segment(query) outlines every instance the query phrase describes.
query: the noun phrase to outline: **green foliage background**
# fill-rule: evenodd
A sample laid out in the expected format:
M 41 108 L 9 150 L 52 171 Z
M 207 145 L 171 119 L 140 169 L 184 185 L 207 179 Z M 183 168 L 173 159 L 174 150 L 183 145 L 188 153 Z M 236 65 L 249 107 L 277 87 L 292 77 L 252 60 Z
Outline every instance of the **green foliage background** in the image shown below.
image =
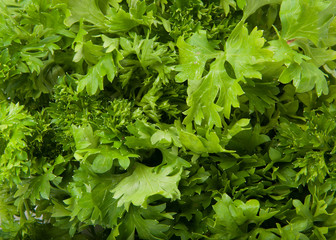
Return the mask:
M 315 239 L 336 239 L 336 80 L 336 0 L 51 0 L 0 0 L 0 239 L 223 239 L 298 240 Z

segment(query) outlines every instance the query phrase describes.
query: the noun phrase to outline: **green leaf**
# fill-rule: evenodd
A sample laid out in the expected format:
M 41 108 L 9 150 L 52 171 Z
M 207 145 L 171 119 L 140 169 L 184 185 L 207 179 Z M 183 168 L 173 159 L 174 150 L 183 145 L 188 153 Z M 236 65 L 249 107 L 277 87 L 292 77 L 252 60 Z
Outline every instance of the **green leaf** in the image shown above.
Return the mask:
M 248 221 L 252 221 L 259 224 L 272 217 L 278 212 L 274 211 L 260 209 L 260 204 L 258 200 L 253 199 L 249 200 L 245 203 L 240 200 L 233 201 L 227 194 L 223 194 L 221 199 L 217 199 L 217 203 L 213 207 L 215 214 L 215 230 L 217 227 L 221 234 L 216 236 L 226 236 L 230 239 L 251 235 L 253 231 L 243 227 Z M 249 234 L 245 234 L 249 232 Z
M 79 127 L 72 125 L 72 132 L 75 140 L 76 146 L 77 149 L 80 150 L 89 148 L 93 148 L 97 147 L 98 143 L 98 137 L 94 135 L 92 128 L 90 125 Z
M 0 0 L 0 239 L 107 239 L 111 240 L 156 239 L 235 239 L 284 240 L 334 239 L 336 235 L 336 173 L 336 50 L 336 0 L 221 0 L 213 1 L 191 0 L 53 0 Z
M 151 136 L 151 143 L 154 145 L 158 143 L 161 145 L 167 144 L 169 146 L 171 144 L 172 140 L 172 138 L 169 132 L 168 131 L 164 131 L 160 130 L 156 132 Z
M 164 213 L 163 212 L 165 208 L 164 204 L 156 206 L 148 206 L 146 210 L 139 207 L 131 206 L 119 228 L 120 234 L 118 239 L 133 239 L 135 234 L 135 229 L 138 236 L 142 239 L 156 240 L 159 239 L 168 239 L 168 238 L 165 232 L 167 232 L 170 226 L 164 223 L 160 223 L 159 220 L 163 219 L 172 218 L 170 214 Z
M 85 28 L 83 22 L 84 21 L 80 21 L 79 29 L 75 38 L 72 44 L 75 54 L 73 57 L 73 61 L 76 62 L 80 62 L 83 58 L 87 63 L 92 64 L 96 64 L 99 60 L 100 57 L 103 56 L 103 47 L 95 44 L 90 40 L 88 41 L 86 40 L 88 33 L 89 32 L 84 29 Z
M 234 149 L 240 151 L 251 153 L 260 145 L 270 141 L 271 140 L 269 136 L 261 133 L 261 129 L 259 125 L 255 125 L 252 129 L 244 129 L 244 131 L 241 131 L 234 136 L 229 142 L 227 148 L 228 149 Z
M 336 6 L 334 1 L 329 3 L 321 0 L 316 1 L 310 0 L 309 1 L 303 0 L 284 0 L 282 2 L 279 15 L 281 20 L 282 28 L 282 35 L 285 40 L 290 40 L 300 38 L 306 38 L 310 40 L 317 46 L 320 40 L 326 36 L 324 36 L 328 31 L 328 27 L 330 22 L 334 17 L 334 15 L 329 13 L 329 11 L 334 11 Z
M 24 111 L 23 107 L 18 104 L 8 103 L 2 100 L 0 103 L 0 182 L 9 184 L 9 186 L 20 184 L 21 177 L 25 177 L 29 171 L 32 159 L 28 158 L 27 148 L 29 143 L 28 138 L 34 134 L 36 123 L 32 116 L 25 111 Z
M 297 214 L 301 216 L 307 221 L 307 225 L 312 222 L 313 218 L 313 216 L 310 210 L 311 198 L 311 196 L 307 196 L 305 199 L 304 204 L 299 200 L 295 199 L 293 201 L 293 206 L 295 207 Z M 307 227 L 303 229 L 300 230 L 302 231 L 306 229 Z
M 98 6 L 96 5 L 95 1 L 91 0 L 80 1 L 74 0 L 76 1 L 68 1 L 68 7 L 70 11 L 70 13 L 67 17 L 65 21 L 66 25 L 70 26 L 77 22 L 78 22 L 83 19 L 88 22 L 100 27 L 104 25 L 104 22 L 105 18 L 103 14 L 100 10 Z
M 236 2 L 233 0 L 221 0 L 220 5 L 224 10 L 226 16 L 227 15 L 228 15 L 230 11 L 230 7 L 234 8 L 235 10 L 236 6 Z
M 80 81 L 78 85 L 78 89 L 76 89 L 80 92 L 84 90 L 85 87 L 87 89 L 86 90 L 89 95 L 93 95 L 97 93 L 98 89 L 103 91 L 104 87 L 104 77 L 106 76 L 109 82 L 112 82 L 115 76 L 116 72 L 116 67 L 112 58 L 112 54 L 107 54 L 99 60 L 99 62 L 95 65 L 91 67 L 88 71 L 87 75 L 83 77 Z
M 246 78 L 261 78 L 261 74 L 260 72 L 263 68 L 262 64 L 270 60 L 273 54 L 269 49 L 263 48 L 265 40 L 262 36 L 263 32 L 259 30 L 255 27 L 249 35 L 248 29 L 247 29 L 243 22 L 240 22 L 231 33 L 228 39 L 225 44 L 225 56 L 226 60 L 231 64 L 235 72 L 235 76 L 239 79 Z
M 312 63 L 302 62 L 301 65 L 295 64 L 297 63 L 292 64 L 287 68 L 283 71 L 278 80 L 283 83 L 287 83 L 293 80 L 293 85 L 295 86 L 298 93 L 302 93 L 307 92 L 311 90 L 316 86 L 316 92 L 319 97 L 323 94 L 328 94 L 329 90 L 328 85 L 324 73 Z
M 264 82 L 254 81 L 254 86 L 250 86 L 248 85 L 242 86 L 243 91 L 245 92 L 245 95 L 248 99 L 250 112 L 253 112 L 257 110 L 259 112 L 263 114 L 268 109 L 272 107 L 278 100 L 277 95 L 278 95 L 280 91 L 275 82 Z
M 284 40 L 280 36 L 278 40 L 273 40 L 269 42 L 270 46 L 269 49 L 274 53 L 273 58 L 276 61 L 282 62 L 289 66 L 290 63 L 294 63 L 301 64 L 303 60 L 310 60 L 310 57 L 309 57 L 298 52 L 291 48 L 290 44 L 289 44 Z
M 237 5 L 240 9 L 244 9 L 244 8 L 246 4 L 246 0 L 236 0 L 237 4 Z
M 215 153 L 224 152 L 226 151 L 223 146 L 218 136 L 215 132 L 211 131 L 206 132 L 205 137 L 188 132 L 184 130 L 180 130 L 179 133 L 179 137 L 182 144 L 186 149 L 190 150 L 195 153 L 199 154 L 204 153 Z
M 17 214 L 17 208 L 12 204 L 11 197 L 9 194 L 8 189 L 5 189 L 4 186 L 0 192 L 0 203 L 2 207 L 0 209 L 0 218 L 2 222 L 2 223 L 4 222 L 9 223 L 13 221 L 13 216 Z M 3 227 L 4 224 L 2 224 Z
M 223 138 L 221 139 L 225 145 L 236 135 L 245 130 L 249 130 L 249 128 L 247 126 L 249 125 L 250 121 L 249 119 L 244 118 L 234 122 L 232 122 L 225 131 Z
M 306 92 L 310 90 L 315 86 L 316 86 L 316 91 L 318 96 L 321 96 L 322 93 L 326 95 L 329 91 L 328 86 L 324 73 L 316 67 L 311 63 L 307 63 L 303 62 L 301 65 L 302 69 L 301 78 L 300 82 L 299 82 L 294 79 L 293 83 L 299 93 Z
M 100 36 L 102 37 L 103 43 L 104 41 L 103 47 L 106 48 L 106 53 L 109 53 L 119 48 L 119 39 L 117 38 L 110 38 L 105 35 Z
M 36 204 L 36 200 L 40 200 L 41 198 L 45 199 L 49 199 L 50 191 L 51 187 L 50 185 L 50 181 L 53 181 L 56 177 L 55 175 L 49 172 L 39 176 L 35 177 L 23 182 L 23 184 L 18 186 L 18 189 L 15 194 L 14 197 L 19 199 L 15 200 L 18 202 L 22 202 L 24 199 L 28 199 L 33 203 L 31 204 Z
M 134 157 L 138 157 L 138 155 L 129 153 L 127 150 L 123 149 L 115 149 L 105 146 L 98 149 L 99 153 L 94 159 L 92 165 L 92 170 L 97 173 L 104 173 L 108 171 L 112 168 L 114 159 L 115 160 L 119 160 L 118 161 L 120 165 L 123 169 L 127 169 L 128 168 L 130 164 L 130 159 L 128 158 Z
M 115 33 L 122 32 L 126 32 L 139 25 L 143 23 L 139 20 L 134 18 L 133 15 L 130 14 L 121 9 L 117 10 L 113 9 L 111 9 L 111 14 L 106 22 L 107 29 L 105 29 L 109 32 Z
M 193 90 L 189 89 L 189 97 L 187 102 L 190 107 L 185 113 L 187 115 L 183 122 L 187 124 L 194 119 L 196 123 L 200 125 L 203 119 L 204 119 L 210 128 L 214 125 L 219 127 L 222 126 L 220 113 L 223 109 L 223 113 L 226 118 L 230 118 L 231 107 L 239 107 L 238 96 L 244 93 L 239 83 L 240 80 L 231 78 L 226 72 L 224 65 L 225 62 L 224 55 L 217 58 L 210 66 L 210 71 L 203 79 L 197 89 Z
M 317 48 L 313 47 L 309 44 L 307 42 L 301 41 L 296 41 L 295 43 L 302 48 L 304 52 L 311 60 L 310 62 L 314 64 L 315 66 L 320 67 L 326 63 L 327 63 L 336 59 L 336 51 L 332 50 L 333 49 L 321 48 Z
M 170 170 L 163 167 L 159 170 L 155 170 L 155 168 L 146 166 L 142 164 L 138 163 L 134 165 L 134 169 L 131 175 L 125 177 L 112 191 L 114 194 L 114 198 L 118 200 L 118 206 L 124 205 L 128 209 L 131 203 L 136 206 L 141 206 L 146 207 L 148 198 L 157 194 L 170 199 L 174 200 L 180 198 L 180 193 L 177 187 L 179 181 L 181 177 L 181 172 L 178 172 L 172 175 Z
M 274 162 L 279 161 L 281 158 L 281 152 L 280 152 L 277 150 L 273 148 L 270 148 L 269 151 L 269 155 L 270 159 Z
M 153 126 L 148 124 L 141 121 L 136 121 L 133 125 L 129 125 L 128 128 L 129 132 L 135 136 L 130 136 L 126 137 L 126 141 L 125 144 L 129 147 L 137 149 L 138 148 L 152 148 L 154 147 L 151 141 L 151 137 L 155 134 L 156 130 Z
M 226 118 L 230 118 L 231 107 L 239 107 L 238 96 L 244 93 L 239 83 L 243 77 L 257 77 L 261 74 L 255 69 L 255 64 L 265 61 L 265 56 L 272 53 L 267 50 L 261 50 L 264 42 L 263 39 L 257 39 L 261 36 L 259 32 L 254 30 L 249 37 L 246 29 L 241 23 L 231 35 L 226 43 L 226 50 L 225 54 L 214 49 L 215 45 L 209 42 L 206 37 L 204 32 L 201 31 L 193 35 L 189 40 L 189 44 L 180 39 L 178 43 L 180 50 L 180 58 L 182 65 L 177 69 L 181 72 L 177 76 L 177 81 L 182 82 L 188 79 L 188 96 L 187 103 L 190 108 L 185 112 L 186 116 L 183 123 L 187 124 L 194 120 L 199 126 L 204 120 L 211 127 L 214 125 L 221 127 L 221 116 L 223 113 Z M 229 61 L 236 73 L 237 79 L 230 78 L 224 67 L 225 61 Z M 203 77 L 203 73 L 205 64 L 208 60 L 216 58 L 214 62 L 210 65 L 210 70 L 208 74 Z M 246 41 L 251 41 L 255 45 L 254 50 L 244 48 Z M 245 61 L 242 59 L 249 59 L 243 56 L 252 54 L 253 56 L 253 63 L 249 60 Z M 234 40 L 239 39 L 240 41 Z
M 251 15 L 257 11 L 258 9 L 268 4 L 278 4 L 282 2 L 282 0 L 246 0 L 246 1 L 246 5 L 244 9 L 244 13 L 243 20 L 245 20 Z M 239 8 L 243 9 L 242 8 L 245 4 L 245 3 L 240 3 L 239 5 L 239 2 L 244 2 L 242 1 L 237 0 Z
M 53 210 L 53 214 L 65 214 L 69 212 L 72 219 L 77 218 L 81 221 L 88 222 L 92 224 L 98 224 L 112 226 L 116 226 L 118 220 L 124 213 L 125 209 L 117 206 L 117 200 L 113 198 L 113 194 L 110 192 L 116 185 L 120 181 L 120 177 L 116 176 L 99 176 L 91 172 L 85 167 L 81 166 L 75 173 L 73 176 L 74 181 L 69 184 L 68 188 L 71 197 L 63 201 L 67 205 L 65 206 L 55 205 L 58 207 Z
M 183 131 L 181 131 L 179 135 L 181 141 L 184 146 L 194 152 L 199 153 L 206 152 L 206 149 L 201 140 L 195 135 L 191 133 Z
M 194 90 L 195 86 L 199 85 L 199 82 L 203 75 L 205 64 L 208 60 L 216 57 L 217 53 L 216 49 L 216 44 L 207 40 L 206 33 L 205 31 L 199 31 L 192 36 L 186 43 L 182 37 L 178 39 L 176 44 L 179 49 L 179 53 L 180 65 L 176 68 L 179 72 L 176 78 L 176 82 L 183 82 L 188 80 L 190 86 L 190 90 Z

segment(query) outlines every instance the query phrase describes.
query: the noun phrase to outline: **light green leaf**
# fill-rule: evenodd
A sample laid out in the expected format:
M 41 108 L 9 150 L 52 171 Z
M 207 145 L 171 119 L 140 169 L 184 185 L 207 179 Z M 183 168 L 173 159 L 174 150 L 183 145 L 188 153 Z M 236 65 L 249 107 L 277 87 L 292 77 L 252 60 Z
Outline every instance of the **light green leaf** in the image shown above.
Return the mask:
M 270 61 L 273 54 L 269 49 L 263 48 L 265 40 L 262 36 L 263 32 L 255 27 L 249 35 L 248 30 L 241 21 L 235 28 L 232 32 L 225 44 L 225 56 L 226 60 L 231 64 L 235 72 L 236 79 L 242 79 L 243 77 L 250 78 L 261 78 L 261 74 L 260 72 L 263 68 L 262 63 Z
M 96 64 L 99 60 L 99 59 L 103 54 L 103 47 L 99 45 L 93 44 L 91 40 L 87 41 L 86 38 L 87 33 L 88 35 L 88 31 L 85 30 L 84 27 L 83 21 L 80 21 L 79 29 L 75 38 L 72 44 L 72 48 L 74 49 L 75 54 L 73 58 L 74 63 L 75 62 L 80 62 L 83 58 L 87 63 L 92 64 Z
M 156 131 L 154 127 L 153 126 L 148 124 L 141 121 L 137 121 L 132 125 L 127 126 L 128 131 L 134 136 L 130 136 L 126 137 L 126 141 L 125 143 L 128 147 L 136 149 L 143 148 L 154 148 L 154 147 L 151 141 L 151 137 L 153 136 Z
M 120 181 L 121 177 L 117 176 L 106 175 L 103 177 L 100 175 L 95 174 L 86 167 L 82 166 L 77 170 L 76 170 L 73 176 L 73 181 L 69 184 L 68 189 L 71 197 L 63 201 L 68 206 L 64 206 L 66 209 L 60 212 L 56 210 L 63 206 L 59 206 L 55 209 L 54 214 L 65 214 L 70 213 L 71 219 L 77 218 L 81 221 L 93 224 L 101 223 L 102 225 L 116 226 L 118 219 L 124 214 L 125 208 L 117 206 L 117 200 L 113 198 L 113 194 L 110 192 L 116 185 Z
M 106 30 L 113 33 L 126 32 L 139 25 L 143 22 L 142 21 L 135 19 L 130 13 L 126 12 L 122 9 L 115 10 L 113 7 L 111 10 L 111 15 L 107 17 L 106 25 L 107 29 Z
M 328 89 L 328 85 L 326 80 L 325 75 L 321 70 L 317 68 L 314 64 L 310 63 L 303 62 L 301 65 L 302 68 L 301 77 L 300 81 L 298 81 L 294 78 L 293 84 L 296 88 L 298 93 L 306 92 L 312 89 L 316 86 L 316 92 L 319 97 L 322 93 L 326 95 L 329 91 Z
M 164 131 L 160 130 L 156 132 L 152 135 L 151 140 L 151 142 L 154 146 L 157 143 L 163 144 L 167 144 L 169 146 L 171 144 L 172 140 L 170 133 L 168 131 Z
M 127 169 L 129 167 L 130 163 L 130 158 L 133 157 L 138 157 L 138 155 L 136 154 L 132 154 L 128 152 L 124 149 L 113 149 L 107 146 L 103 146 L 99 148 L 99 154 L 94 158 L 92 166 L 92 170 L 97 173 L 104 173 L 108 171 L 112 168 L 114 160 L 118 160 L 118 161 L 120 165 L 123 169 Z
M 328 94 L 329 90 L 326 78 L 324 73 L 317 67 L 312 63 L 303 61 L 301 65 L 294 63 L 284 70 L 280 76 L 279 81 L 283 83 L 288 83 L 293 80 L 293 85 L 295 86 L 297 93 L 302 93 L 307 92 L 311 90 L 316 86 L 316 92 L 319 97 L 323 94 Z
M 160 223 L 160 220 L 164 220 L 172 218 L 171 214 L 163 212 L 165 208 L 165 204 L 155 206 L 149 206 L 145 209 L 139 207 L 131 206 L 125 216 L 122 223 L 119 228 L 120 236 L 119 234 L 120 239 L 133 239 L 136 231 L 140 239 L 156 240 L 161 239 L 168 239 L 168 236 L 164 233 L 169 230 L 170 226 L 164 223 L 165 222 Z
M 313 63 L 315 66 L 320 67 L 326 63 L 330 61 L 332 61 L 336 59 L 336 51 L 335 51 L 331 49 L 324 48 L 314 47 L 306 41 L 296 41 L 293 43 L 303 49 L 304 53 L 308 56 L 310 61 L 306 61 Z
M 98 137 L 94 135 L 92 128 L 90 125 L 79 127 L 72 125 L 72 133 L 75 140 L 77 150 L 80 150 L 88 148 L 93 148 L 97 147 L 98 143 Z
M 104 154 L 99 153 L 95 158 L 92 165 L 92 170 L 97 173 L 102 173 L 106 172 L 111 169 L 111 168 L 113 164 L 114 157 L 109 155 L 110 154 Z
M 170 177 L 170 172 L 165 171 L 163 166 L 158 172 L 152 167 L 148 167 L 137 162 L 134 166 L 134 171 L 128 176 L 123 179 L 112 191 L 114 194 L 114 198 L 118 200 L 118 206 L 126 205 L 125 206 L 127 209 L 131 203 L 136 206 L 141 206 L 146 207 L 148 198 L 157 194 L 172 200 L 178 199 L 180 197 L 180 193 L 177 186 L 181 177 L 181 172 L 178 172 Z
M 244 14 L 243 19 L 244 21 L 257 10 L 262 7 L 268 4 L 278 4 L 282 2 L 282 0 L 246 0 L 246 6 L 245 6 L 244 10 Z M 245 4 L 241 3 L 237 5 L 242 9 L 241 5 L 245 5 Z M 238 2 L 238 3 L 243 1 L 240 0 L 236 1 Z
M 201 154 L 202 153 L 217 153 L 226 151 L 223 147 L 218 136 L 215 132 L 211 131 L 207 132 L 205 138 L 183 130 L 180 130 L 179 133 L 180 140 L 183 146 L 189 150 L 190 150 L 195 153 Z
M 188 79 L 188 94 L 187 103 L 190 108 L 185 112 L 186 116 L 183 123 L 187 124 L 193 121 L 200 125 L 204 120 L 211 128 L 214 124 L 219 127 L 222 125 L 222 113 L 226 118 L 230 118 L 231 107 L 239 107 L 238 97 L 244 93 L 239 83 L 244 77 L 253 78 L 261 78 L 260 70 L 263 68 L 261 63 L 268 61 L 272 55 L 271 51 L 264 48 L 263 47 L 265 41 L 262 37 L 262 32 L 255 29 L 249 35 L 247 29 L 241 22 L 231 34 L 225 45 L 225 52 L 215 50 L 215 45 L 207 40 L 204 30 L 194 34 L 186 43 L 180 38 L 177 44 L 180 50 L 180 57 L 181 65 L 176 69 L 181 72 L 176 76 L 177 82 L 182 82 Z M 236 78 L 229 77 L 225 65 L 226 61 L 230 63 L 235 73 Z M 210 65 L 210 70 L 206 76 L 203 76 L 204 67 L 206 62 L 215 57 L 215 61 Z
M 297 64 L 296 63 L 292 64 L 282 72 L 279 78 L 279 80 L 280 82 L 285 84 L 291 82 L 293 80 L 297 82 L 301 81 L 300 80 L 301 67 Z
M 241 227 L 248 221 L 252 221 L 259 224 L 272 217 L 278 212 L 276 211 L 270 211 L 270 209 L 265 209 L 267 210 L 260 209 L 260 204 L 258 200 L 254 199 L 247 200 L 246 203 L 238 199 L 233 201 L 227 194 L 223 194 L 221 199 L 217 199 L 217 203 L 213 207 L 215 214 L 215 225 L 223 236 L 227 236 L 231 239 L 237 238 L 249 235 L 250 237 L 254 230 L 250 230 Z
M 65 21 L 66 25 L 70 26 L 79 21 L 82 19 L 85 19 L 85 21 L 89 22 L 97 26 L 103 26 L 105 18 L 94 0 L 83 0 L 85 1 L 77 0 L 69 0 L 68 3 L 68 8 L 70 9 L 70 13 L 67 17 Z
M 177 44 L 176 44 L 179 49 L 179 53 L 180 65 L 177 66 L 176 70 L 180 71 L 179 72 L 176 77 L 176 82 L 183 82 L 187 80 L 189 81 L 190 89 L 192 91 L 194 90 L 195 86 L 197 86 L 203 74 L 205 64 L 207 60 L 215 58 L 218 52 L 215 50 L 216 46 L 215 44 L 208 41 L 206 35 L 206 31 L 200 31 L 194 34 L 186 43 L 182 36 L 177 40 Z
M 208 151 L 207 150 L 200 139 L 195 135 L 191 133 L 183 131 L 182 132 L 181 130 L 179 135 L 182 145 L 194 152 L 196 153 L 200 153 Z
M 119 48 L 119 38 L 110 38 L 105 35 L 100 36 L 102 37 L 103 43 L 104 41 L 103 47 L 106 48 L 106 53 L 109 53 Z
M 282 28 L 282 35 L 285 40 L 290 40 L 300 38 L 306 38 L 310 40 L 317 46 L 319 42 L 322 38 L 326 38 L 330 21 L 334 18 L 334 14 L 330 13 L 333 11 L 334 12 L 336 7 L 336 3 L 333 1 L 329 3 L 327 1 L 317 0 L 283 0 L 281 6 L 279 15 L 281 20 Z
M 18 189 L 13 197 L 18 198 L 16 201 L 17 203 L 21 202 L 25 199 L 30 199 L 30 200 L 34 205 L 36 202 L 36 200 L 40 200 L 41 198 L 45 199 L 49 199 L 50 192 L 51 188 L 50 181 L 53 181 L 56 177 L 55 175 L 49 172 L 48 172 L 44 174 L 27 180 L 20 185 L 19 184 Z
M 189 90 L 189 95 L 187 102 L 190 107 L 184 114 L 188 114 L 184 120 L 185 125 L 189 123 L 193 120 L 199 125 L 204 119 L 211 128 L 214 124 L 219 127 L 222 125 L 221 120 L 221 112 L 223 111 L 224 116 L 229 119 L 232 107 L 239 107 L 238 96 L 244 93 L 239 83 L 240 80 L 231 78 L 226 72 L 224 65 L 225 62 L 224 55 L 221 55 L 211 64 L 209 73 L 203 78 L 201 83 L 195 91 Z
M 70 9 L 70 13 L 65 20 L 65 25 L 71 26 L 75 23 L 83 20 L 92 24 L 96 27 L 108 32 L 113 33 L 126 32 L 142 23 L 141 19 L 136 19 L 135 17 L 141 18 L 144 13 L 142 8 L 140 14 L 133 15 L 128 12 L 126 12 L 121 8 L 116 9 L 116 8 L 108 6 L 109 14 L 104 14 L 101 9 L 99 4 L 93 0 L 83 0 L 85 1 L 77 0 L 68 0 L 68 8 Z
M 220 2 L 220 6 L 224 9 L 225 15 L 228 15 L 230 11 L 230 6 L 235 9 L 236 7 L 236 2 L 233 0 L 221 0 Z
M 87 89 L 86 90 L 89 95 L 93 95 L 97 93 L 98 89 L 103 91 L 104 87 L 104 77 L 106 76 L 109 81 L 112 82 L 115 76 L 116 71 L 116 67 L 115 65 L 111 54 L 108 54 L 101 58 L 97 64 L 90 68 L 86 76 L 83 77 L 80 81 L 78 85 L 78 89 L 76 89 L 80 92 L 84 90 L 85 87 Z
M 305 60 L 310 60 L 310 57 L 309 57 L 298 52 L 291 48 L 291 46 L 284 40 L 280 36 L 278 40 L 273 40 L 268 42 L 270 46 L 267 48 L 269 49 L 274 53 L 273 58 L 274 60 L 278 62 L 282 62 L 288 65 L 295 62 L 295 63 L 300 64 Z
M 236 0 L 237 4 L 238 7 L 243 10 L 246 5 L 246 0 Z

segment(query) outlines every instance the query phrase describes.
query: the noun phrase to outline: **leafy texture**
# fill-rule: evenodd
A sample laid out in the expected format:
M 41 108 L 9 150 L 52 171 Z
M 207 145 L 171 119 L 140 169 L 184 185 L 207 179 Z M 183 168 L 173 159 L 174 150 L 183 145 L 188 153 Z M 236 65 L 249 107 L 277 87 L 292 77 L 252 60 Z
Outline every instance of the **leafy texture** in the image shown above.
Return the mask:
M 31 164 L 31 160 L 27 152 L 28 146 L 28 137 L 32 135 L 35 123 L 32 117 L 23 111 L 23 106 L 19 106 L 19 104 L 9 104 L 5 102 L 0 102 L 0 124 L 1 138 L 0 136 L 1 148 L 1 175 L 0 179 L 2 183 L 7 183 L 11 185 L 14 183 L 18 184 L 23 176 L 29 172 L 29 165 Z
M 177 43 L 180 49 L 181 63 L 183 64 L 177 69 L 181 71 L 177 76 L 177 81 L 181 82 L 188 79 L 189 86 L 187 104 L 191 107 L 185 113 L 187 116 L 184 121 L 186 124 L 194 120 L 197 124 L 201 124 L 203 118 L 210 127 L 214 124 L 219 127 L 221 126 L 221 116 L 223 113 L 226 118 L 230 118 L 231 107 L 239 107 L 238 97 L 244 93 L 239 83 L 246 78 L 261 78 L 261 73 L 257 70 L 262 69 L 259 64 L 265 62 L 273 54 L 268 49 L 262 49 L 265 40 L 261 37 L 262 32 L 255 29 L 249 35 L 246 27 L 240 22 L 231 34 L 226 42 L 224 51 L 215 51 L 215 45 L 207 40 L 205 32 L 201 32 L 192 36 L 189 40 L 189 44 L 185 43 L 181 38 Z M 203 77 L 206 62 L 214 58 L 216 59 L 210 66 L 209 72 Z M 229 64 L 233 69 L 232 73 L 225 68 L 225 64 Z
M 313 42 L 317 46 L 321 38 L 324 38 L 326 33 L 328 33 L 328 29 L 330 22 L 334 17 L 332 11 L 336 8 L 334 1 L 283 1 L 281 5 L 280 16 L 282 24 L 282 34 L 285 40 L 300 38 L 306 38 Z
M 220 226 L 223 226 L 222 232 L 216 236 L 226 236 L 227 239 L 233 239 L 239 237 L 257 236 L 259 231 L 258 232 L 258 227 L 264 221 L 270 218 L 276 214 L 276 212 L 270 212 L 268 208 L 267 210 L 259 209 L 260 205 L 258 201 L 254 199 L 250 199 L 245 203 L 239 200 L 232 201 L 228 195 L 223 195 L 222 199 L 219 200 L 213 207 L 216 214 L 215 217 L 216 220 L 215 225 L 215 230 L 216 228 L 220 229 Z M 256 228 L 249 232 L 247 229 L 241 230 L 239 226 L 244 224 L 247 220 L 252 221 L 257 225 Z M 276 237 L 270 231 L 268 235 Z M 260 236 L 267 236 L 264 232 Z
M 334 239 L 336 235 L 336 163 L 336 18 L 336 1 L 332 0 L 137 0 L 32 0 L 26 1 L 0 0 L 0 239 L 100 239 L 104 240 L 169 239 L 279 240 Z
M 113 61 L 112 56 L 107 55 L 101 59 L 97 64 L 90 69 L 89 70 L 88 74 L 83 78 L 81 80 L 78 86 L 78 90 L 79 92 L 83 90 L 86 86 L 87 93 L 90 95 L 94 95 L 97 91 L 99 88 L 99 90 L 103 90 L 103 85 L 104 77 L 107 76 L 107 79 L 111 82 L 113 81 L 115 74 L 115 66 Z
M 124 178 L 113 190 L 115 199 L 119 199 L 118 204 L 121 205 L 125 204 L 127 209 L 130 203 L 136 206 L 142 206 L 146 207 L 147 198 L 154 195 L 158 194 L 164 197 L 169 198 L 173 200 L 179 197 L 180 194 L 177 188 L 177 185 L 179 181 L 180 175 L 179 173 L 172 176 L 167 176 L 171 173 L 163 168 L 160 172 L 157 173 L 153 172 L 153 169 L 140 164 L 135 166 L 135 169 L 130 176 Z M 128 189 L 127 193 L 124 189 Z

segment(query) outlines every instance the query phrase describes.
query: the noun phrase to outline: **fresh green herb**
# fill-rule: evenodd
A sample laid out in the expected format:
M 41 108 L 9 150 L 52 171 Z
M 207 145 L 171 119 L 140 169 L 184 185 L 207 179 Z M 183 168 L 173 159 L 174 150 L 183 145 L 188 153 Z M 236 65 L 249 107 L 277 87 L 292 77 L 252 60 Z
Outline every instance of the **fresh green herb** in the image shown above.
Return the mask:
M 336 1 L 330 0 L 113 0 L 0 0 L 0 239 L 222 239 L 227 240 L 242 239 L 279 240 L 334 239 L 336 235 L 336 157 Z

